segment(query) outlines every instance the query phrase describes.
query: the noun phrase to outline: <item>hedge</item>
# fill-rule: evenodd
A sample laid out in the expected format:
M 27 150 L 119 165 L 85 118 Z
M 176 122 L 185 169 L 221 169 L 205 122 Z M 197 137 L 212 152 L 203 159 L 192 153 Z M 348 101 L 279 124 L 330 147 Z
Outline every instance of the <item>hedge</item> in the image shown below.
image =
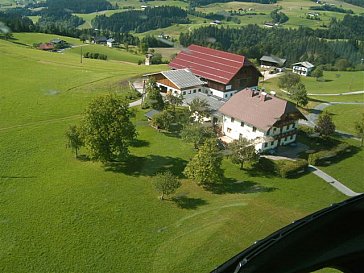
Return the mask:
M 271 160 L 267 158 L 263 157 L 261 157 L 259 163 L 260 166 L 266 171 L 270 171 L 275 173 L 281 177 L 284 178 L 296 175 L 301 172 L 305 172 L 308 168 L 308 164 L 307 160 L 302 159 L 294 160 L 296 161 L 290 160 Z
M 351 146 L 349 144 L 345 143 L 340 143 L 340 144 L 336 146 L 329 150 L 324 150 L 314 153 L 313 153 L 308 156 L 308 160 L 309 164 L 314 165 L 320 165 L 324 164 L 325 160 L 330 159 L 332 159 L 343 154 L 347 153 L 347 149 L 351 150 Z

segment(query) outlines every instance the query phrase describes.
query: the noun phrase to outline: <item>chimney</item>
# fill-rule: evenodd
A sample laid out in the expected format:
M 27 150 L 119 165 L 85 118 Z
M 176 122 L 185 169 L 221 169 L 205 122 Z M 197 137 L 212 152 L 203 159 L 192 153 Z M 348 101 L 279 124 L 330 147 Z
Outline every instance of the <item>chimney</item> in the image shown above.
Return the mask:
M 266 100 L 267 94 L 266 92 L 261 92 L 260 96 L 260 100 L 263 101 L 265 101 Z

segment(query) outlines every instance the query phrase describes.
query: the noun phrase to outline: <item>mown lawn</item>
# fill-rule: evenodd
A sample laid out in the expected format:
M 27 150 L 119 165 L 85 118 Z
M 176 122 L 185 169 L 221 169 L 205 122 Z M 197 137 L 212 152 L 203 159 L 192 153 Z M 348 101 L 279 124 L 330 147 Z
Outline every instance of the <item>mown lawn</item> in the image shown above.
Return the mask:
M 357 91 L 364 91 L 364 71 L 356 71 L 352 72 L 342 71 L 324 71 L 324 77 L 325 81 L 321 82 L 316 80 L 316 78 L 312 77 L 301 77 L 301 81 L 305 84 L 306 89 L 308 93 L 319 94 L 334 94 L 350 92 Z M 265 81 L 264 85 L 270 90 L 281 90 L 278 86 L 279 76 Z M 324 96 L 318 97 L 323 100 L 326 98 Z
M 55 54 L 22 47 L 5 41 L 0 41 L 1 64 L 0 69 L 1 94 L 0 107 L 0 239 L 1 243 L 0 260 L 0 272 L 207 272 L 255 241 L 309 213 L 346 198 L 324 182 L 311 174 L 295 179 L 282 179 L 259 172 L 244 172 L 227 160 L 222 161 L 226 180 L 216 193 L 206 191 L 180 176 L 184 184 L 177 194 L 180 198 L 177 203 L 171 200 L 159 201 L 151 183 L 151 178 L 156 172 L 167 169 L 179 175 L 187 162 L 195 152 L 191 145 L 172 135 L 160 133 L 149 127 L 142 111 L 138 111 L 135 120 L 139 139 L 131 149 L 131 157 L 128 162 L 106 167 L 96 162 L 76 160 L 66 145 L 64 133 L 70 124 L 77 124 L 85 106 L 94 96 L 118 90 L 120 81 L 151 71 L 165 70 L 165 66 L 139 66 L 92 60 L 80 64 L 78 56 L 71 54 Z
M 325 110 L 329 111 L 332 115 L 333 122 L 335 123 L 337 129 L 342 131 L 351 133 L 355 135 L 356 134 L 355 129 L 355 123 L 361 119 L 362 115 L 363 113 L 364 115 L 364 105 L 336 105 L 326 108 Z

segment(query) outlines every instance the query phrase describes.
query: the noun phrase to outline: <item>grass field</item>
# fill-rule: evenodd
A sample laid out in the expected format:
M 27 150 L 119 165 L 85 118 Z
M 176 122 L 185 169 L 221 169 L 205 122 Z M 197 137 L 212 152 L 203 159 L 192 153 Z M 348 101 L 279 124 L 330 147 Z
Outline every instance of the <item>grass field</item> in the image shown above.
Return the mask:
M 364 71 L 356 71 L 352 72 L 342 71 L 324 71 L 324 77 L 325 81 L 323 82 L 317 81 L 316 78 L 310 77 L 301 77 L 301 81 L 305 84 L 307 92 L 315 94 L 335 94 L 356 91 L 364 91 Z M 263 85 L 272 90 L 281 90 L 278 86 L 279 77 L 266 80 Z M 322 95 L 319 99 L 326 99 Z
M 13 35 L 15 39 L 15 42 L 31 46 L 35 43 L 39 43 L 48 42 L 53 39 L 58 38 L 62 39 L 73 45 L 80 45 L 83 43 L 78 39 L 54 34 L 36 33 L 14 33 Z
M 117 90 L 119 82 L 139 74 L 166 69 L 165 65 L 148 67 L 93 60 L 87 60 L 81 65 L 77 54 L 55 54 L 27 48 L 0 40 L 1 63 L 0 70 L 1 93 L 0 104 L 0 196 L 1 203 L 0 224 L 0 272 L 207 272 L 257 240 L 309 213 L 346 198 L 312 174 L 288 180 L 261 173 L 244 172 L 227 160 L 223 162 L 226 180 L 219 193 L 207 192 L 186 179 L 178 193 L 181 197 L 177 203 L 170 200 L 160 202 L 151 184 L 151 176 L 160 170 L 169 169 L 176 173 L 180 172 L 194 152 L 192 145 L 182 142 L 179 138 L 159 133 L 149 126 L 141 111 L 137 112 L 136 122 L 139 142 L 131 149 L 132 158 L 126 164 L 106 169 L 98 163 L 76 160 L 65 146 L 64 132 L 69 125 L 77 123 L 86 104 L 97 95 Z
M 337 129 L 342 131 L 347 132 L 354 134 L 355 134 L 355 122 L 360 120 L 361 116 L 364 112 L 364 105 L 335 105 L 324 109 L 328 111 L 332 114 L 332 118 L 335 124 Z

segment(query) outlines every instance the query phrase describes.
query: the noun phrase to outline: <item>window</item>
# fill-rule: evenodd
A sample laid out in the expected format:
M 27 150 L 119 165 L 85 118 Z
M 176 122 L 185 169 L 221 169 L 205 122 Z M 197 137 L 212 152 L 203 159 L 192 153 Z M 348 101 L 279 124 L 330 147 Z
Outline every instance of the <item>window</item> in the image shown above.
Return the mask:
M 198 92 L 201 92 L 201 88 L 200 89 L 199 87 Z
M 266 148 L 268 145 L 268 143 L 263 143 L 263 148 Z
M 229 97 L 227 96 L 229 95 L 225 94 L 225 98 Z
M 292 126 L 292 128 L 295 128 L 295 123 L 293 123 Z
M 253 126 L 253 127 L 252 131 L 255 132 L 256 132 L 256 127 Z
M 235 120 L 232 116 L 231 121 L 232 122 L 236 121 Z
M 274 145 L 274 141 L 272 141 L 271 144 L 272 147 Z
M 194 88 L 193 93 L 196 93 L 196 89 L 195 90 Z
M 230 133 L 231 133 L 231 128 L 227 128 L 227 132 Z
M 268 132 L 267 130 L 266 135 L 269 135 L 270 129 L 268 129 Z
M 241 124 L 241 127 L 245 127 L 243 126 L 245 125 L 244 122 L 241 122 L 240 126 Z
M 182 95 L 186 95 L 186 92 L 184 91 L 183 90 Z
M 231 90 L 232 86 L 233 85 L 227 85 L 226 88 L 226 90 Z

